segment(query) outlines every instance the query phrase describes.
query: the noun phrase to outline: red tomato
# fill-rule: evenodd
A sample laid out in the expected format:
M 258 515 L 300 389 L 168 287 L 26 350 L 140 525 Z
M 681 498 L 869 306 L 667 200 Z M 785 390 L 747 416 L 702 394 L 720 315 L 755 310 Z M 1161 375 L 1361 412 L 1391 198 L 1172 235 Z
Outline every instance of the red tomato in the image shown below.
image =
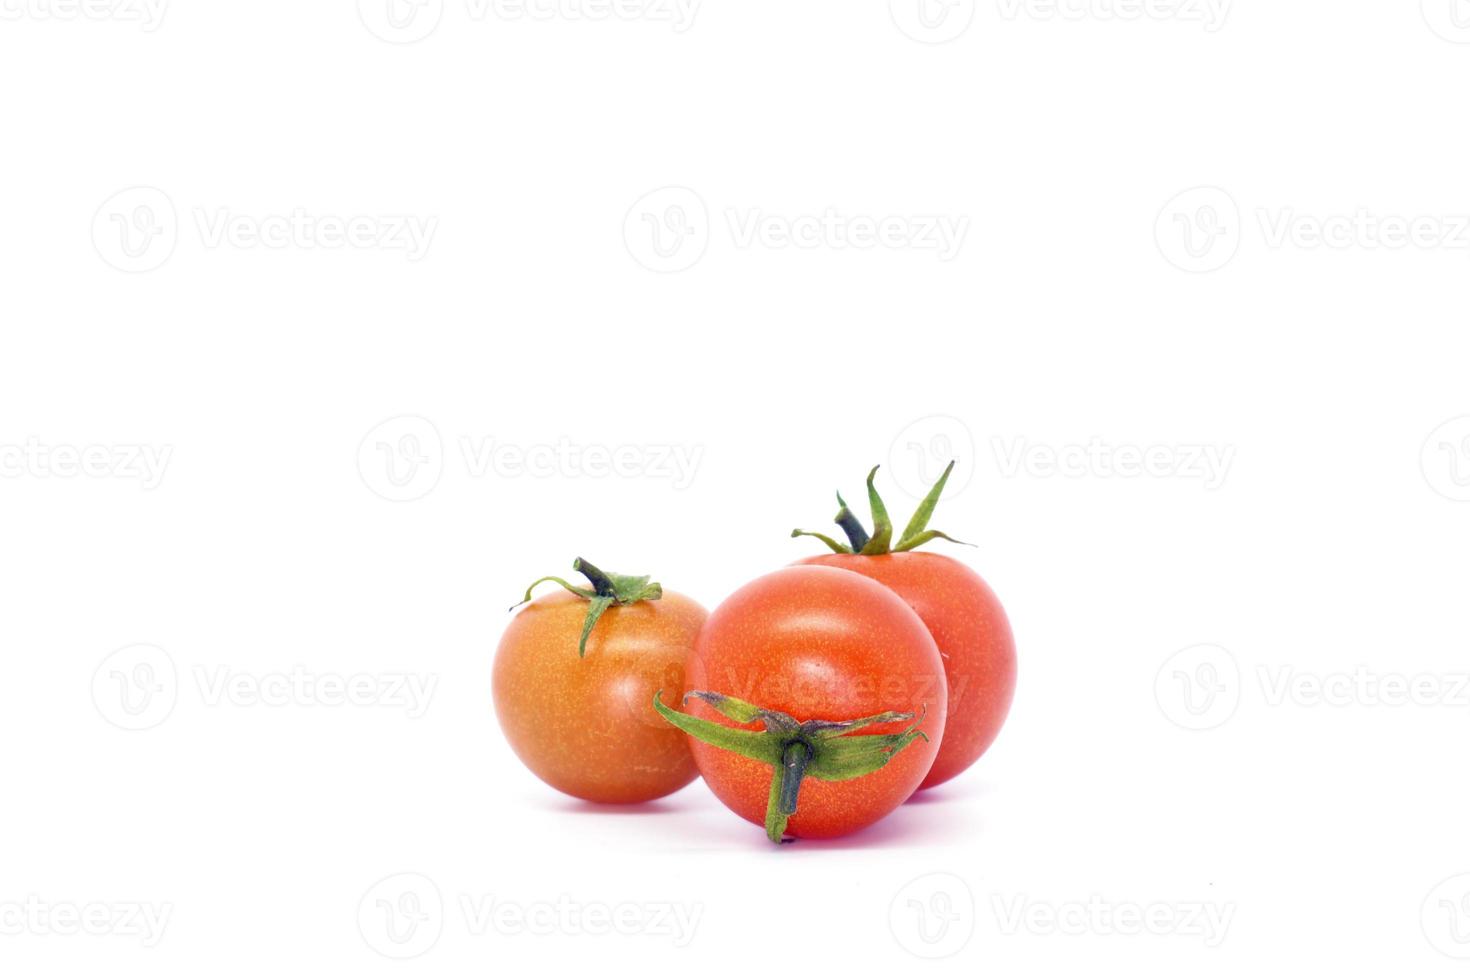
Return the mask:
M 502 637 L 493 666 L 493 699 L 502 730 L 515 753 L 541 780 L 569 795 L 600 803 L 636 803 L 663 797 L 691 782 L 698 775 L 684 734 L 660 718 L 649 703 L 657 690 L 682 689 L 684 664 L 707 613 L 697 602 L 639 579 L 602 573 L 578 560 L 595 587 L 539 597 L 516 616 Z M 585 643 L 585 653 L 579 657 L 579 641 Z
M 932 787 L 953 778 L 979 759 L 996 738 L 1008 714 L 1016 684 L 1016 661 L 1014 641 L 1006 614 L 989 586 L 969 567 L 947 556 L 920 551 L 874 556 L 831 554 L 804 559 L 802 563 L 838 567 L 864 575 L 890 588 L 917 613 L 934 638 L 941 655 L 948 686 L 948 715 L 937 757 L 921 788 Z
M 949 713 L 938 756 L 922 787 L 936 786 L 966 770 L 991 746 L 1006 719 L 1014 696 L 1017 666 L 1014 639 L 1005 611 L 989 586 L 971 568 L 947 556 L 908 550 L 943 534 L 925 528 L 952 468 L 951 463 L 896 544 L 890 545 L 892 529 L 869 474 L 868 487 L 874 514 L 874 533 L 870 538 L 842 501 L 837 521 L 848 533 L 851 546 L 840 545 L 820 535 L 836 553 L 805 558 L 801 563 L 839 567 L 868 577 L 890 588 L 920 616 L 940 649 L 948 685 Z
M 710 614 L 685 669 L 686 690 L 715 692 L 732 700 L 722 711 L 694 697 L 687 717 L 663 708 L 665 716 L 690 731 L 699 723 L 713 738 L 731 730 L 758 743 L 752 754 L 772 753 L 760 761 L 692 737 L 691 746 L 701 774 L 717 797 L 740 816 L 766 826 L 772 837 L 835 837 L 866 827 L 901 805 L 921 783 L 934 760 L 946 719 L 947 695 L 938 648 L 920 618 L 892 591 L 863 576 L 832 568 L 790 567 L 762 577 L 741 588 Z M 794 813 L 775 816 L 782 767 L 771 760 L 814 751 L 805 763 L 808 779 L 796 772 L 795 787 L 787 786 Z M 848 730 L 818 725 L 793 730 L 796 723 L 870 721 Z M 722 716 L 747 723 L 713 729 Z M 750 713 L 766 708 L 759 720 Z

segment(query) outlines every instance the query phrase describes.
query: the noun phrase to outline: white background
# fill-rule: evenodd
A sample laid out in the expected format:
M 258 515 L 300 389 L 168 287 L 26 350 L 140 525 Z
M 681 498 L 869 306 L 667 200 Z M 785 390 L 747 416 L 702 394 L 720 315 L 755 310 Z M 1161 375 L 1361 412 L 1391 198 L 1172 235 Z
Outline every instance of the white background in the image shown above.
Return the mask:
M 381 3 L 172 3 L 152 22 L 131 5 L 2 0 L 0 587 L 6 671 L 0 697 L 8 786 L 0 816 L 0 971 L 11 977 L 261 976 L 744 975 L 774 963 L 784 972 L 1237 977 L 1247 971 L 1460 976 L 1470 945 L 1465 629 L 1470 483 L 1464 96 L 1470 64 L 1470 12 L 1464 3 L 1083 3 L 703 3 L 690 24 L 651 2 L 596 19 L 584 8 L 429 4 L 394 30 Z M 874 462 L 903 516 L 948 453 L 963 463 L 935 525 L 979 545 L 963 552 L 1006 602 L 1019 643 L 1020 687 L 1008 728 L 976 768 L 861 835 L 775 849 L 696 784 L 659 804 L 613 813 L 557 796 L 518 765 L 489 707 L 490 656 L 518 591 L 580 554 L 713 604 L 747 580 L 811 552 L 788 529 L 822 525 Z M 358 703 L 331 705 L 293 678 L 368 685 Z M 394 686 L 410 675 L 432 692 L 415 706 Z M 166 919 L 161 935 L 131 921 L 141 905 Z M 661 461 L 673 449 L 698 463 L 682 476 Z M 933 249 L 938 217 L 964 235 Z

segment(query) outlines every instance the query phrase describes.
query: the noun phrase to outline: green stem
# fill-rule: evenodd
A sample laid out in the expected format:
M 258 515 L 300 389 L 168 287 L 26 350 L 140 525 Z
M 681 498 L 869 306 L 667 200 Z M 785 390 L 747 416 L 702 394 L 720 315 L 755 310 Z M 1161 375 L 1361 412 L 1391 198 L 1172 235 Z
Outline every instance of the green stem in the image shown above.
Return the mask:
M 573 569 L 586 577 L 591 585 L 591 589 L 577 587 L 558 577 L 548 576 L 537 580 L 528 587 L 520 605 L 531 601 L 533 589 L 545 582 L 554 582 L 570 592 L 588 601 L 589 605 L 578 644 L 578 657 L 585 656 L 587 641 L 592 631 L 605 612 L 614 605 L 629 605 L 637 602 L 657 600 L 663 597 L 661 584 L 650 581 L 650 576 L 629 576 L 605 572 L 580 557 L 573 562 Z
M 803 777 L 813 754 L 811 748 L 803 742 L 797 741 L 787 746 L 783 753 L 782 764 L 778 771 L 777 780 L 779 784 L 778 805 L 780 812 L 788 816 L 796 812 L 798 797 Z
M 834 520 L 848 537 L 853 553 L 861 553 L 871 538 L 860 521 L 852 512 L 839 492 L 837 498 L 841 508 Z
M 699 698 L 737 725 L 762 724 L 764 731 L 728 726 L 669 708 L 656 693 L 653 706 L 670 724 L 704 743 L 772 767 L 773 771 L 765 819 L 765 831 L 772 842 L 782 843 L 790 817 L 796 813 L 801 785 L 806 777 L 834 783 L 855 779 L 874 773 L 916 740 L 928 738 L 919 728 L 923 717 L 900 732 L 877 735 L 854 734 L 869 726 L 914 722 L 914 713 L 891 711 L 842 722 L 811 720 L 800 723 L 785 713 L 760 707 L 717 692 L 691 690 L 684 699 Z
M 574 560 L 573 569 L 586 577 L 592 585 L 595 592 L 601 596 L 616 596 L 616 587 L 609 575 L 579 556 Z

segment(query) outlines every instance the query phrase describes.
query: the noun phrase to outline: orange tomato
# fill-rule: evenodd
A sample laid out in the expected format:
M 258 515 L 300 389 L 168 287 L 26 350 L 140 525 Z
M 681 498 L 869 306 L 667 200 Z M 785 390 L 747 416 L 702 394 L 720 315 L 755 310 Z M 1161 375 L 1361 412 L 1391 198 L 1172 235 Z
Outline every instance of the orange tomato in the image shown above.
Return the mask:
M 588 616 L 589 599 L 565 591 L 540 597 L 517 614 L 500 641 L 493 668 L 493 699 L 499 722 L 514 752 L 530 770 L 549 785 L 569 795 L 599 803 L 630 804 L 667 796 L 692 781 L 697 773 L 685 735 L 660 718 L 650 702 L 658 689 L 682 690 L 685 661 L 708 614 L 696 601 L 670 591 L 657 598 L 610 605 L 600 614 L 586 639 L 585 656 L 578 656 L 578 642 Z

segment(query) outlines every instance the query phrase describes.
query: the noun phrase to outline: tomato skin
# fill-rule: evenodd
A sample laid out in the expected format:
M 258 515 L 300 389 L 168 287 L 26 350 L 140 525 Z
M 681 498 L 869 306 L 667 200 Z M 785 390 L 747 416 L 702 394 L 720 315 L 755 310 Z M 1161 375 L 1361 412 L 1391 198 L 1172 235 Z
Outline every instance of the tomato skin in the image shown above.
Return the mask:
M 666 723 L 651 707 L 655 692 L 683 690 L 684 665 L 708 612 L 694 600 L 666 590 L 662 599 L 609 607 L 588 638 L 585 658 L 576 649 L 589 603 L 569 593 L 552 593 L 537 599 L 516 615 L 502 638 L 495 657 L 492 686 L 495 709 L 506 738 L 521 761 L 547 784 L 569 795 L 594 802 L 620 804 L 644 802 L 666 796 L 691 782 L 698 774 L 684 734 Z
M 686 668 L 686 690 L 711 690 L 789 714 L 799 721 L 855 719 L 887 711 L 912 712 L 931 741 L 916 740 L 875 773 L 838 783 L 807 778 L 801 785 L 798 807 L 785 829 L 788 836 L 814 838 L 841 836 L 869 825 L 900 806 L 922 782 L 938 752 L 946 715 L 947 696 L 938 649 L 921 619 L 889 590 L 862 576 L 838 569 L 793 566 L 756 579 L 733 594 L 710 615 Z M 702 776 L 719 799 L 744 819 L 763 826 L 773 777 L 771 766 L 689 739 Z M 692 699 L 684 709 L 700 718 L 732 724 L 703 702 Z M 897 723 L 864 729 L 865 734 L 901 733 L 908 725 Z M 740 727 L 760 730 L 759 722 Z
M 939 785 L 967 769 L 991 746 L 1007 717 L 1014 695 L 1017 668 L 1014 638 L 1004 610 L 991 588 L 967 565 L 941 554 L 915 551 L 869 556 L 838 554 L 820 555 L 804 559 L 797 564 L 835 567 L 861 574 L 885 585 L 900 596 L 924 621 L 941 651 L 949 690 L 949 713 L 939 754 L 921 789 Z

